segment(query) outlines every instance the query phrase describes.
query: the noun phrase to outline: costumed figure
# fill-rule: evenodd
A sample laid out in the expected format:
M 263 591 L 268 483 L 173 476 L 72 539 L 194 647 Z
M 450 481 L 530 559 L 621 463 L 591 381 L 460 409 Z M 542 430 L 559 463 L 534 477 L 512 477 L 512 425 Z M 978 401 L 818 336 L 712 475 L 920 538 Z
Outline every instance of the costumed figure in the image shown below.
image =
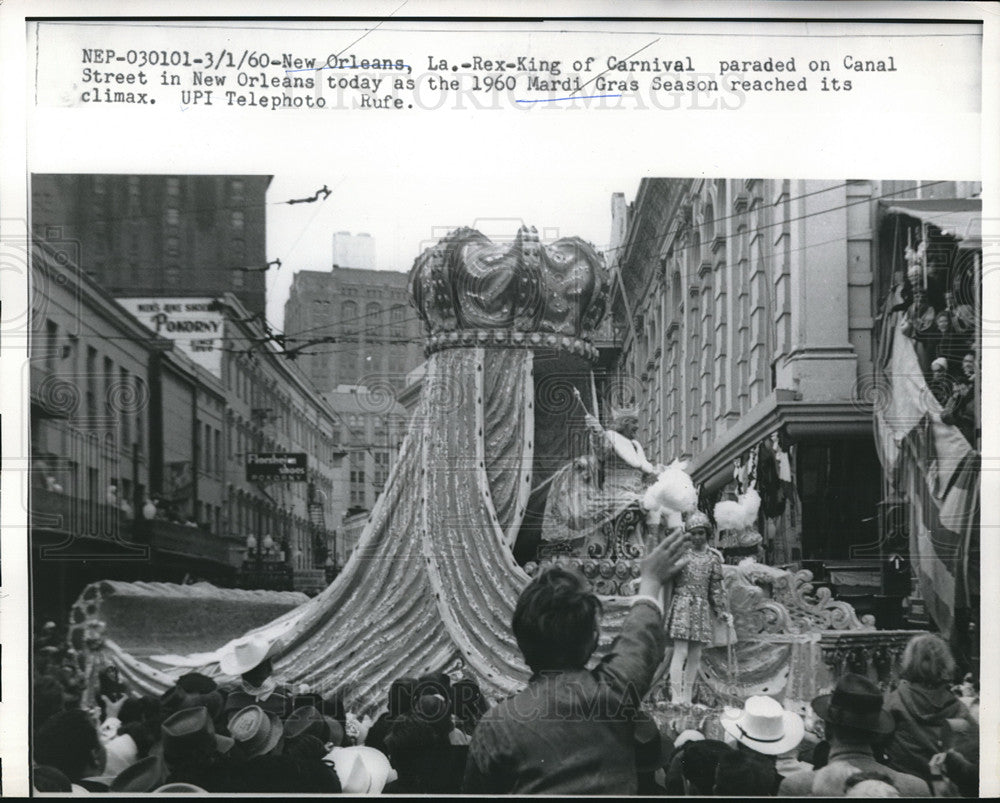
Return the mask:
M 703 646 L 713 642 L 713 613 L 731 626 L 732 620 L 722 582 L 722 556 L 716 549 L 709 547 L 708 542 L 712 527 L 708 517 L 698 510 L 688 516 L 686 526 L 689 542 L 685 565 L 675 579 L 673 593 L 667 618 L 667 636 L 673 640 L 673 651 L 669 672 L 671 695 L 673 702 L 687 705 L 691 703 L 694 684 L 700 664 Z
M 616 548 L 609 540 L 616 519 L 631 505 L 641 504 L 647 486 L 664 467 L 653 465 L 646 457 L 642 446 L 635 438 L 639 420 L 632 414 L 622 413 L 615 416 L 610 428 L 605 430 L 595 415 L 585 411 L 584 421 L 590 432 L 591 455 L 579 457 L 552 475 L 541 536 L 544 545 L 562 547 L 562 553 L 597 558 L 616 556 Z M 636 542 L 625 556 L 633 558 L 641 557 L 643 544 Z M 574 394 L 582 407 L 587 410 L 575 389 Z

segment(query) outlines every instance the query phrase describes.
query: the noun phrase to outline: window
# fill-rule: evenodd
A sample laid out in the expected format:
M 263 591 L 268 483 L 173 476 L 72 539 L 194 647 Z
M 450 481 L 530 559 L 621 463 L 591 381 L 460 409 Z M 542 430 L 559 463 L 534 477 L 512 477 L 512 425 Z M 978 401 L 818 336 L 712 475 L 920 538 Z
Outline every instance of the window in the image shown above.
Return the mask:
M 96 383 L 97 379 L 96 372 L 97 355 L 96 350 L 91 346 L 87 346 L 86 369 L 86 395 L 87 415 L 90 419 L 96 417 Z
M 244 271 L 237 269 L 231 270 L 231 282 L 233 288 L 240 289 L 244 287 Z
M 176 236 L 168 236 L 166 239 L 165 252 L 167 256 L 177 257 L 180 253 L 180 239 Z
M 356 302 L 352 301 L 344 301 L 341 306 L 341 331 L 345 334 L 356 334 L 358 330 L 358 306 Z
M 231 227 L 237 231 L 243 231 L 245 223 L 244 212 L 241 210 L 232 210 L 231 215 Z
M 165 211 L 165 221 L 168 226 L 179 226 L 180 220 L 179 210 L 175 207 L 167 207 Z
M 121 414 L 121 434 L 123 447 L 127 449 L 131 449 L 132 439 L 132 417 L 128 410 L 123 410 Z M 119 376 L 119 383 L 118 394 L 127 395 L 131 386 L 127 369 L 121 366 Z
M 168 286 L 179 286 L 180 282 L 180 268 L 176 265 L 167 265 L 164 270 L 164 275 L 165 281 Z
M 50 375 L 55 372 L 55 362 L 58 343 L 58 325 L 54 321 L 47 319 L 46 324 L 45 353 L 45 359 L 46 373 Z
M 180 179 L 177 177 L 168 177 L 166 180 L 166 192 L 168 197 L 175 198 L 180 195 Z

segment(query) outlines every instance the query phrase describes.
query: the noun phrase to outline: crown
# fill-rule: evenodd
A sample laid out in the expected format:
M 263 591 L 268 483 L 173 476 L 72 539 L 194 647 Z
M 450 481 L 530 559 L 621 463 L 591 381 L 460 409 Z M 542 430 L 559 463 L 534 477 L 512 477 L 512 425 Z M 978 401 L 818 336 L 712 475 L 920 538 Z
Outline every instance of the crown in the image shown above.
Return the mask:
M 592 245 L 577 237 L 562 238 L 548 245 L 541 245 L 536 228 L 520 227 L 512 243 L 496 243 L 472 228 L 457 228 L 417 258 L 410 272 L 410 288 L 414 304 L 424 323 L 427 335 L 426 354 L 445 348 L 476 346 L 561 348 L 596 360 L 597 352 L 589 338 L 605 316 L 610 280 L 603 258 Z

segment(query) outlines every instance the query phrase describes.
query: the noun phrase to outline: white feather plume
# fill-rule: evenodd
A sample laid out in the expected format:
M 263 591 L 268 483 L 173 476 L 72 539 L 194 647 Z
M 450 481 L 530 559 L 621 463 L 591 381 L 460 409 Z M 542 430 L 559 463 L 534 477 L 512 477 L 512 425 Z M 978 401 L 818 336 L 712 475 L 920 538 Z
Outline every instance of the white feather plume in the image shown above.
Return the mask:
M 749 488 L 744 494 L 740 495 L 738 502 L 744 513 L 744 527 L 750 527 L 755 526 L 761 503 L 761 497 L 757 490 L 753 488 Z
M 655 482 L 646 491 L 643 497 L 643 505 L 649 510 L 660 508 L 681 513 L 687 513 L 696 508 L 698 497 L 697 491 L 689 475 L 675 463 L 663 470 Z
M 745 516 L 745 510 L 738 502 L 729 500 L 719 502 L 715 505 L 713 513 L 717 526 L 719 530 L 737 530 L 744 528 Z

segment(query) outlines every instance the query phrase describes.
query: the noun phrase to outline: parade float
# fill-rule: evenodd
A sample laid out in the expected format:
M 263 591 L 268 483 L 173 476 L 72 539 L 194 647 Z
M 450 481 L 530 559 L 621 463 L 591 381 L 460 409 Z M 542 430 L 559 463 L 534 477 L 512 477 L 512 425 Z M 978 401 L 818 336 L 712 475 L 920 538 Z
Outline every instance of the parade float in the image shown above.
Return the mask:
M 579 238 L 564 238 L 543 246 L 534 229 L 522 228 L 512 242 L 495 243 L 472 229 L 458 229 L 417 258 L 410 275 L 412 301 L 425 325 L 427 363 L 419 399 L 394 468 L 370 515 L 354 555 L 333 583 L 317 596 L 248 631 L 272 643 L 276 673 L 292 684 L 306 684 L 321 693 L 343 690 L 349 708 L 361 714 L 379 708 L 393 679 L 439 670 L 472 678 L 495 700 L 519 691 L 530 677 L 509 627 L 520 591 L 545 563 L 564 560 L 588 576 L 604 599 L 600 653 L 608 648 L 623 622 L 650 532 L 641 506 L 631 503 L 588 533 L 585 546 L 543 536 L 546 518 L 558 514 L 565 485 L 559 480 L 575 472 L 600 487 L 600 470 L 589 458 L 587 416 L 603 418 L 592 368 L 599 354 L 591 339 L 605 314 L 610 278 L 599 252 Z M 808 571 L 789 572 L 749 560 L 725 567 L 723 582 L 735 620 L 737 642 L 704 651 L 695 699 L 713 709 L 763 692 L 800 711 L 846 667 L 887 680 L 910 632 L 876 631 L 871 617 L 859 618 L 848 604 L 832 599 L 828 588 L 814 588 Z M 137 691 L 160 694 L 185 672 L 196 670 L 226 681 L 219 660 L 236 635 L 212 604 L 191 604 L 187 613 L 199 643 L 154 654 L 137 645 L 166 643 L 154 635 L 156 599 L 143 598 L 144 616 L 117 615 L 105 622 L 92 596 L 74 609 L 72 637 L 94 673 L 110 662 Z M 648 700 L 653 709 L 670 705 L 662 672 Z

